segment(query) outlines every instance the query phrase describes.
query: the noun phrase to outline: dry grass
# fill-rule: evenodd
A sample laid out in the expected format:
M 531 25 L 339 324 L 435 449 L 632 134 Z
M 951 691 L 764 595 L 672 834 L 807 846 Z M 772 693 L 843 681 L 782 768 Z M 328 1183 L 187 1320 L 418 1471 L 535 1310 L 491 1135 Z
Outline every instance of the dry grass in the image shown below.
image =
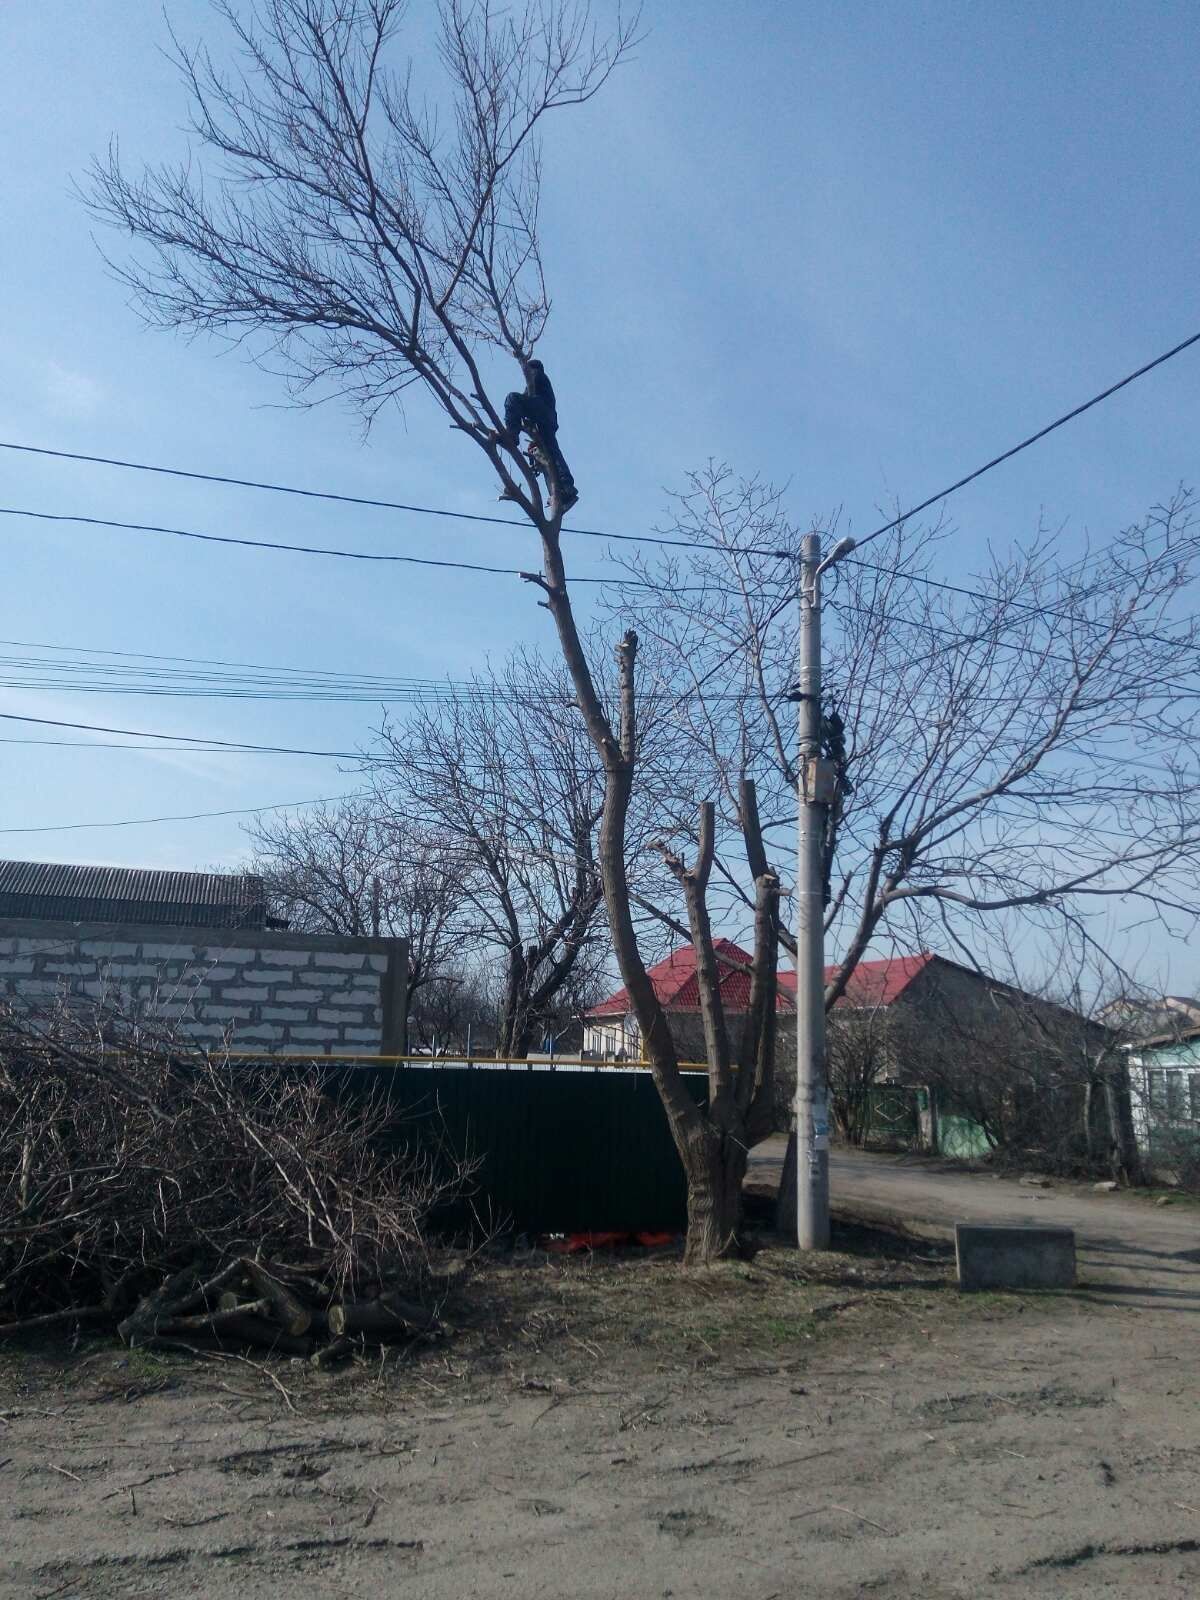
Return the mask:
M 453 1362 L 479 1379 L 505 1372 L 520 1381 L 533 1373 L 555 1382 L 578 1383 L 607 1372 L 628 1381 L 655 1370 L 717 1368 L 744 1371 L 758 1367 L 803 1366 L 817 1343 L 835 1338 L 876 1339 L 885 1345 L 932 1329 L 1025 1312 L 1038 1298 L 1013 1295 L 959 1295 L 951 1246 L 846 1223 L 836 1229 L 833 1251 L 808 1259 L 765 1234 L 744 1260 L 723 1262 L 701 1272 L 682 1272 L 678 1248 L 556 1256 L 540 1250 L 482 1262 L 449 1316 L 455 1327 Z

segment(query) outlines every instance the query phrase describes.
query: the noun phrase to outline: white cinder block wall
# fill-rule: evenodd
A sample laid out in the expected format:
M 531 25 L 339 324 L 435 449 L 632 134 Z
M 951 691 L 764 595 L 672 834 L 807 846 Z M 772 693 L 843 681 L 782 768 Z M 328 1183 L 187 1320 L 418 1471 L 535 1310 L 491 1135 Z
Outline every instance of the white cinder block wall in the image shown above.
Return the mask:
M 220 1046 L 227 1038 L 238 1051 L 322 1055 L 403 1054 L 407 957 L 405 941 L 195 928 L 60 923 L 0 918 L 0 996 L 18 1010 L 43 1013 L 65 996 L 82 1005 L 102 1002 L 203 1047 Z

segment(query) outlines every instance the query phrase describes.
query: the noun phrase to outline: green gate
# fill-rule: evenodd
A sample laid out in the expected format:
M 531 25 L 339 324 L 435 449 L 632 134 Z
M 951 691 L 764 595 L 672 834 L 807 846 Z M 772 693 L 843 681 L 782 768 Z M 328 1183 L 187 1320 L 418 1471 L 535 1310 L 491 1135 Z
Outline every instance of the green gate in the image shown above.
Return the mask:
M 908 1087 L 881 1085 L 868 1090 L 868 1110 L 866 1120 L 866 1134 L 868 1143 L 885 1143 L 913 1148 L 919 1141 L 919 1128 L 916 1090 Z

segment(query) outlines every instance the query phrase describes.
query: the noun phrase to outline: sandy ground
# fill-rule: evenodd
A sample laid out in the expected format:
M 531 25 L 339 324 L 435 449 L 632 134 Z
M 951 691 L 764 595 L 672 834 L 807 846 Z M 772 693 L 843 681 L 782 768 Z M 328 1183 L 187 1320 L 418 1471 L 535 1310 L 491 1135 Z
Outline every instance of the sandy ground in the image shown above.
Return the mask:
M 483 1263 L 454 1312 L 458 1330 L 442 1345 L 330 1377 L 280 1363 L 269 1376 L 237 1361 L 203 1362 L 90 1346 L 51 1357 L 8 1352 L 0 1365 L 0 1595 L 5 1597 L 240 1596 L 584 1597 L 833 1596 L 1192 1596 L 1200 1591 L 1200 1411 L 1197 1382 L 1200 1213 L 1055 1190 L 1031 1201 L 1016 1186 L 870 1160 L 839 1169 L 834 1181 L 846 1210 L 904 1208 L 925 1237 L 912 1243 L 848 1227 L 818 1264 L 779 1247 L 686 1279 L 669 1253 L 567 1262 L 540 1254 Z M 937 1214 L 977 1205 L 989 1215 L 1083 1207 L 1083 1287 L 1073 1296 L 958 1296 Z
M 843 1215 L 866 1221 L 900 1219 L 910 1230 L 934 1238 L 951 1238 L 954 1221 L 1064 1225 L 1076 1231 L 1080 1274 L 1092 1302 L 1155 1309 L 1200 1311 L 1200 1201 L 1182 1195 L 1160 1207 L 1144 1194 L 1098 1193 L 1090 1185 L 1055 1182 L 1045 1188 L 1025 1186 L 1015 1174 L 1003 1177 L 963 1171 L 962 1165 L 915 1156 L 844 1150 L 832 1152 L 831 1185 L 834 1207 Z M 757 1147 L 752 1159 L 749 1185 L 766 1190 L 777 1185 L 787 1141 L 777 1136 Z

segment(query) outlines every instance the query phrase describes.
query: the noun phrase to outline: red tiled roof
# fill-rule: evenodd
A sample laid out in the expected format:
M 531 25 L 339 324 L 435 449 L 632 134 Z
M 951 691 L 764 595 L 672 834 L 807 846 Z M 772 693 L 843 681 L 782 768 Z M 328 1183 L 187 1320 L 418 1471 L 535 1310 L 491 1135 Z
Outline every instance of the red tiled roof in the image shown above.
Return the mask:
M 695 1012 L 699 1010 L 699 991 L 694 948 L 689 945 L 680 948 L 648 970 L 648 976 L 661 1005 L 667 1012 Z M 745 1011 L 749 1005 L 751 954 L 728 939 L 715 939 L 714 945 L 721 977 L 721 995 L 725 1009 L 733 1013 Z M 625 1015 L 630 1009 L 627 990 L 623 987 L 584 1015 L 592 1019 Z M 795 973 L 780 971 L 779 976 L 780 999 L 791 1009 L 795 986 Z
M 924 970 L 935 957 L 929 952 L 922 952 L 915 955 L 860 962 L 849 979 L 845 993 L 835 1004 L 859 1008 L 886 1007 L 894 1002 L 918 974 Z M 825 968 L 825 983 L 831 982 L 839 969 L 835 965 Z
M 861 962 L 849 980 L 845 994 L 836 1004 L 857 1007 L 886 1006 L 894 1002 L 914 978 L 935 958 L 925 951 L 919 955 Z M 700 1008 L 695 953 L 691 946 L 684 946 L 648 970 L 648 976 L 661 1005 L 668 1012 L 695 1012 Z M 721 989 L 723 1004 L 728 1012 L 746 1011 L 749 1001 L 751 954 L 731 941 L 719 938 L 713 942 L 722 976 Z M 585 1014 L 590 1019 L 624 1016 L 631 1008 L 624 986 Z M 779 998 L 790 1011 L 794 1006 L 796 972 L 782 969 L 778 974 Z M 838 969 L 832 966 L 825 969 L 826 983 L 833 979 Z

